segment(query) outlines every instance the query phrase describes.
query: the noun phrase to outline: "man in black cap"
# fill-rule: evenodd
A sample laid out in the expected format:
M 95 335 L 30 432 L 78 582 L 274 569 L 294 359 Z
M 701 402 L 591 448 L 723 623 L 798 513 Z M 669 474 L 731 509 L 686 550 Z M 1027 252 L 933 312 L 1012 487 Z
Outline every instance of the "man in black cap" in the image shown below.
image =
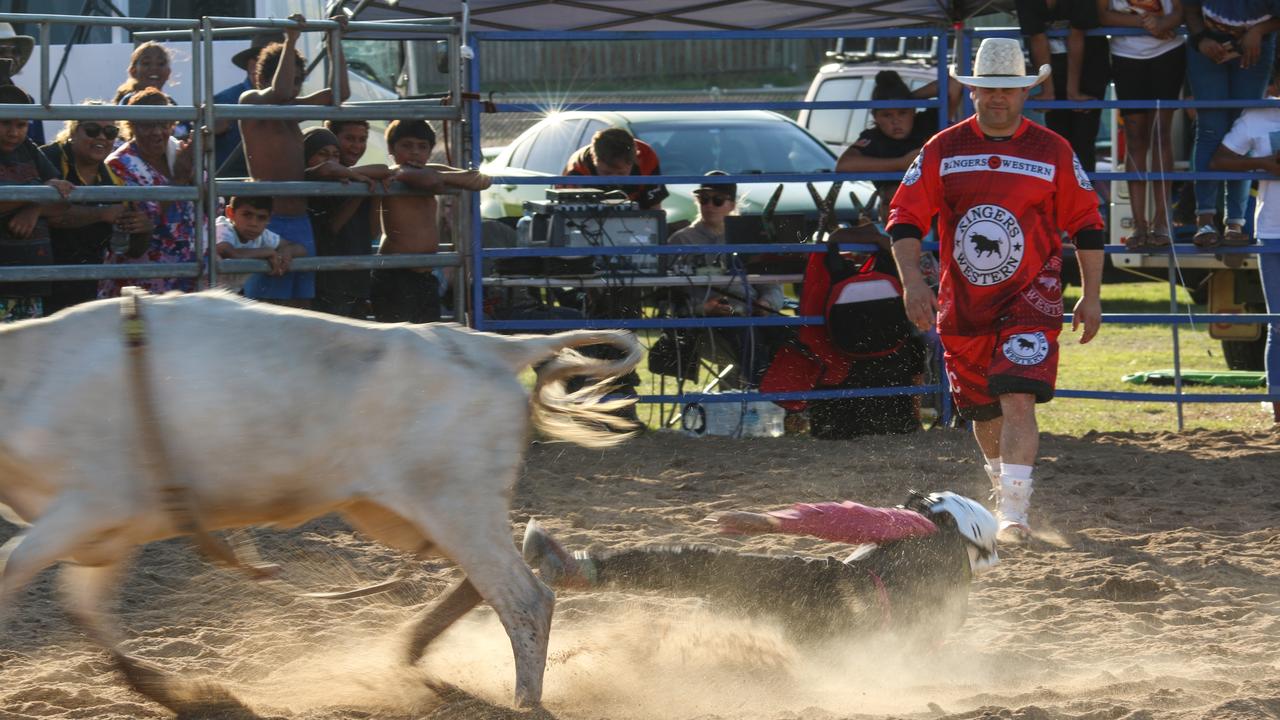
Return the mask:
M 215 124 L 215 161 L 219 177 L 247 177 L 248 173 L 243 151 L 241 135 L 238 122 L 230 120 L 218 119 Z M 253 88 L 252 79 L 255 72 L 257 57 L 261 50 L 272 43 L 283 41 L 283 33 L 254 34 L 249 47 L 235 54 L 232 58 L 232 62 L 247 73 L 245 79 L 235 85 L 217 93 L 214 97 L 215 104 L 238 104 L 242 93 Z
M 790 330 L 784 327 L 723 327 L 709 329 L 699 347 L 701 356 L 735 365 L 736 376 L 724 378 L 725 384 L 740 388 L 756 387 L 778 347 L 789 338 Z M 777 284 L 752 284 L 736 281 L 727 285 L 689 289 L 682 298 L 674 298 L 680 315 L 711 318 L 778 315 L 785 301 L 782 286 Z M 736 212 L 737 184 L 718 180 L 725 172 L 714 169 L 693 193 L 698 203 L 698 217 L 693 224 L 674 233 L 667 240 L 667 245 L 703 245 L 726 244 L 725 218 Z M 688 272 L 695 267 L 720 263 L 719 257 L 693 255 L 676 257 L 676 266 Z

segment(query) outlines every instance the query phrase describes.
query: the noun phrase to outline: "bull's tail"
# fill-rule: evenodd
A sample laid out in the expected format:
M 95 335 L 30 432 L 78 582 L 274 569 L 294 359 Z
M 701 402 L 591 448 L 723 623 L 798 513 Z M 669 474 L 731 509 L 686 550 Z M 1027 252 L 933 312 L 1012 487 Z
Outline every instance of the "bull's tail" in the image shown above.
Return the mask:
M 643 348 L 632 333 L 622 331 L 575 331 L 549 336 L 520 338 L 540 353 L 528 365 L 551 355 L 550 360 L 536 368 L 536 383 L 532 393 L 531 414 L 534 426 L 547 437 L 590 447 L 608 447 L 616 445 L 633 436 L 638 428 L 635 422 L 611 414 L 635 403 L 635 399 L 604 400 L 605 396 L 615 387 L 610 381 L 632 371 L 643 357 Z M 592 359 L 580 354 L 574 348 L 598 344 L 610 345 L 622 351 L 623 358 L 615 360 Z M 566 391 L 566 381 L 574 376 L 598 380 L 574 392 Z

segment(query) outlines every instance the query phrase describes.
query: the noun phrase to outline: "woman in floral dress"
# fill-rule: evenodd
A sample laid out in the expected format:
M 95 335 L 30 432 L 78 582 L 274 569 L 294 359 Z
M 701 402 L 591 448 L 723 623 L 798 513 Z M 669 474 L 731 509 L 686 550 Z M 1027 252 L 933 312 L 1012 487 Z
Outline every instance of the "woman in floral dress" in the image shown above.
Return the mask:
M 132 121 L 127 123 L 131 139 L 112 153 L 105 161 L 109 169 L 127 185 L 148 186 L 191 185 L 193 176 L 193 155 L 190 141 L 179 142 L 172 137 L 174 123 L 170 121 Z M 146 200 L 131 203 L 140 211 L 118 222 L 119 229 L 130 234 L 151 233 L 150 243 L 140 255 L 108 249 L 105 264 L 188 263 L 196 260 L 195 207 L 191 201 L 162 201 Z M 136 285 L 156 294 L 174 290 L 191 291 L 195 289 L 194 278 L 104 279 L 99 286 L 99 297 L 117 297 L 122 287 Z M 133 94 L 128 105 L 169 105 L 169 97 L 155 88 L 147 88 Z

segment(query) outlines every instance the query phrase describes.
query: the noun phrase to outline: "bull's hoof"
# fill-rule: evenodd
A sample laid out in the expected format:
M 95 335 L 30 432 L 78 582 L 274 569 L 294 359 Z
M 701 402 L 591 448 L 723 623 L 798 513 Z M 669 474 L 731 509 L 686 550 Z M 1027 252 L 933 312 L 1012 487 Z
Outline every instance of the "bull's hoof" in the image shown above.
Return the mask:
M 424 720 L 443 720 L 463 717 L 481 720 L 555 720 L 555 716 L 539 704 L 520 709 L 513 709 L 494 704 L 473 695 L 449 683 L 436 680 L 425 680 L 425 684 L 440 698 L 441 704 L 424 717 Z
M 180 677 L 163 671 L 151 664 L 123 654 L 117 654 L 115 658 L 117 665 L 125 676 L 130 686 L 139 693 L 174 712 L 180 718 L 211 718 L 219 720 L 248 720 L 260 717 L 222 686 L 212 682 L 186 680 Z

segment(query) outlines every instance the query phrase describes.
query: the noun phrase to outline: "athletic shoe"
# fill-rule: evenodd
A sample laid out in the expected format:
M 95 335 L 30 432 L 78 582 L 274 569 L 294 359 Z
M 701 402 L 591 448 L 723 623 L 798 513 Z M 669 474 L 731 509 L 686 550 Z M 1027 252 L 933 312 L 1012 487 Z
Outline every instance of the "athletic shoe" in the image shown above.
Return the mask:
M 1033 489 L 1031 480 L 1018 480 L 1002 476 L 999 481 L 1001 485 L 996 515 L 1000 525 L 998 537 L 1008 542 L 1020 542 L 1030 535 L 1029 514 L 1030 499 Z
M 580 586 L 586 584 L 586 580 L 582 575 L 578 561 L 536 521 L 531 520 L 527 526 L 522 545 L 522 554 L 525 561 L 531 568 L 537 569 L 543 582 L 552 586 Z

